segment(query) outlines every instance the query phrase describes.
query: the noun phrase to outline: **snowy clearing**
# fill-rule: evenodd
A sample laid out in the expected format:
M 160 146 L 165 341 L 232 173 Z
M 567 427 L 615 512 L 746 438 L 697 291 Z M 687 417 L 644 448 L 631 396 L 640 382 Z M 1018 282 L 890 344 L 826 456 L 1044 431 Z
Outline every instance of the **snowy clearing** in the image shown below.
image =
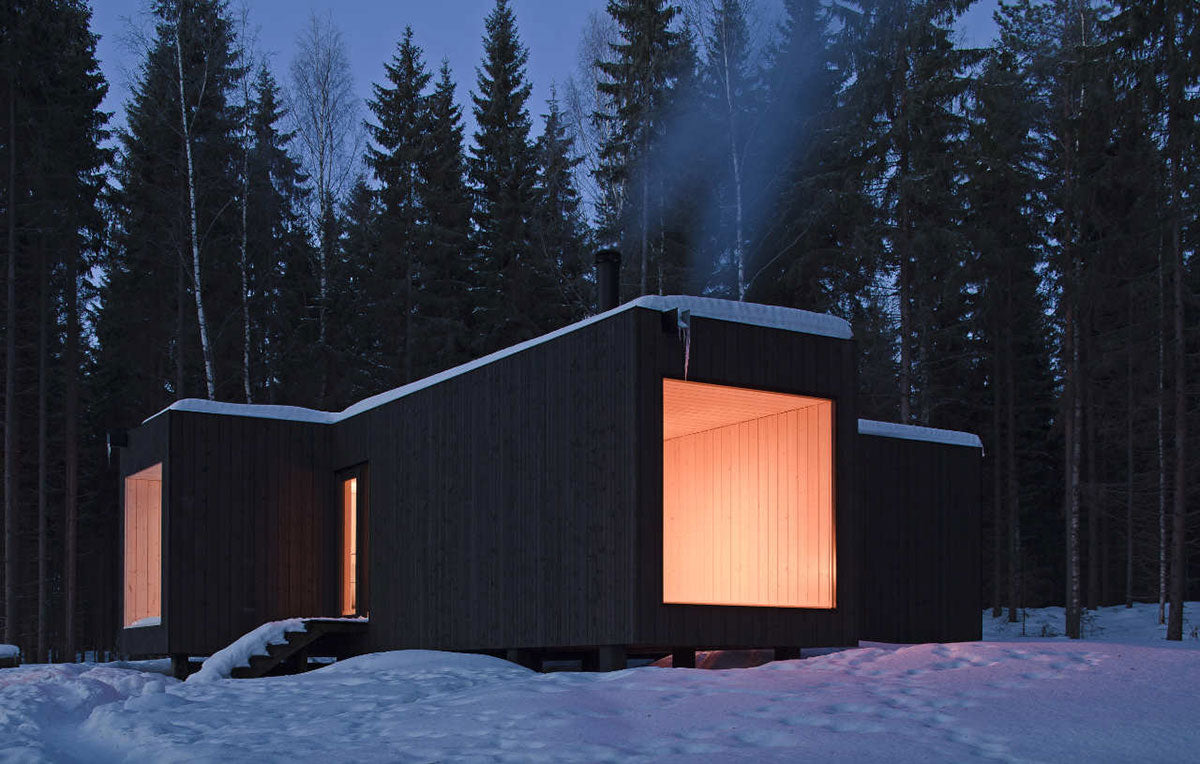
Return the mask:
M 747 669 L 723 670 L 641 668 L 607 674 L 562 673 L 536 674 L 499 659 L 415 650 L 367 655 L 294 677 L 183 683 L 122 664 L 37 665 L 0 671 L 0 761 L 435 761 L 819 760 L 824 761 L 1193 761 L 1200 746 L 1199 639 L 1169 644 L 1158 637 L 1153 605 L 1105 609 L 1093 616 L 1097 640 L 1073 642 L 1059 638 L 1019 637 L 984 613 L 986 637 L 1006 641 L 914 646 L 871 645 Z M 1055 609 L 1030 611 L 1025 625 L 1053 622 Z

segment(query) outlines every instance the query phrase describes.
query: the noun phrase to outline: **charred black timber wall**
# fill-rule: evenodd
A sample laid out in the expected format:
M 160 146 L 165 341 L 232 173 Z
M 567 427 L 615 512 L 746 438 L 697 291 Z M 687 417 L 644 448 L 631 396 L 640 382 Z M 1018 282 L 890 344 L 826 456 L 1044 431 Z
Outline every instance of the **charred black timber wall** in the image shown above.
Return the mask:
M 874 641 L 913 643 L 977 640 L 981 638 L 980 557 L 981 451 L 977 448 L 862 434 L 859 439 L 859 486 L 863 504 L 864 554 L 861 639 Z
M 266 621 L 295 616 L 336 614 L 338 577 L 336 565 L 337 520 L 329 460 L 329 433 L 326 425 L 236 416 L 170 411 L 151 422 L 169 421 L 170 461 L 164 468 L 164 615 L 170 652 L 208 655 Z
M 369 463 L 371 535 L 369 566 L 371 625 L 368 638 L 374 648 L 502 649 L 630 643 L 634 613 L 636 457 L 633 433 L 636 408 L 634 318 L 632 310 L 456 376 L 339 423 L 334 428 L 334 470 Z
M 647 645 L 710 648 L 828 646 L 857 644 L 859 560 L 857 501 L 854 488 L 857 427 L 855 393 L 857 386 L 853 341 L 700 318 L 692 319 L 688 380 L 833 399 L 835 415 L 834 449 L 835 463 L 836 603 L 834 610 L 662 604 L 662 520 L 663 516 L 662 463 L 662 377 L 684 378 L 684 344 L 674 328 L 665 332 L 658 313 L 636 310 L 639 367 L 637 430 L 639 485 L 636 642 Z
M 704 319 L 694 319 L 689 379 L 831 398 L 836 406 L 837 606 L 836 610 L 662 605 L 662 377 L 683 377 L 682 347 L 675 331 L 664 332 L 660 312 L 635 308 L 411 394 L 335 425 L 333 470 L 369 462 L 372 542 L 370 556 L 371 614 L 370 640 L 374 648 L 427 647 L 453 649 L 572 647 L 612 644 L 646 647 L 807 646 L 853 644 L 858 637 L 854 473 L 856 425 L 853 342 Z

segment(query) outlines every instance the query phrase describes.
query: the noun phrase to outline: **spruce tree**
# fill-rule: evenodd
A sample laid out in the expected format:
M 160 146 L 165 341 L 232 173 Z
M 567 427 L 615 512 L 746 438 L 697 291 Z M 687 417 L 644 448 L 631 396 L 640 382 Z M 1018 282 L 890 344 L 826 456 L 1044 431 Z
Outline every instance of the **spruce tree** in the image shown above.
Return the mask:
M 319 393 L 313 385 L 311 371 L 315 364 L 316 331 L 311 301 L 296 298 L 316 294 L 314 257 L 304 216 L 309 191 L 292 148 L 295 134 L 283 128 L 288 115 L 280 99 L 280 90 L 269 70 L 262 66 L 255 79 L 251 109 L 251 141 L 247 163 L 247 238 L 250 323 L 250 363 L 252 395 L 272 402 L 311 403 Z
M 848 30 L 844 20 L 833 18 L 828 7 L 816 0 L 790 0 L 785 3 L 785 17 L 767 63 L 761 134 L 773 137 L 771 149 L 751 155 L 751 176 L 766 178 L 760 197 L 769 211 L 752 243 L 748 289 L 750 299 L 840 315 L 852 321 L 860 338 L 866 326 L 884 327 L 867 291 L 878 268 L 881 243 L 868 187 L 860 181 L 866 174 L 866 148 L 871 143 L 873 123 L 851 104 L 840 103 L 841 92 L 853 75 L 848 58 L 855 40 L 844 33 L 835 40 L 833 26 Z M 881 400 L 880 417 L 890 405 Z M 890 340 L 875 337 L 885 346 Z
M 519 39 L 515 16 L 507 0 L 498 0 L 486 20 L 483 63 L 477 70 L 476 92 L 472 93 L 473 111 L 477 127 L 468 162 L 469 176 L 474 192 L 474 242 L 481 289 L 477 309 L 479 331 L 477 353 L 490 352 L 543 333 L 551 322 L 544 317 L 546 306 L 539 301 L 550 274 L 539 268 L 530 243 L 530 226 L 535 206 L 536 161 L 530 139 L 531 123 L 527 105 L 532 85 L 526 79 L 527 50 Z
M 587 279 L 589 264 L 587 260 L 587 231 L 579 194 L 575 186 L 574 172 L 580 161 L 573 153 L 574 140 L 569 134 L 557 97 L 552 89 L 544 120 L 544 130 L 535 145 L 538 169 L 535 214 L 532 224 L 532 244 L 539 266 L 553 274 L 554 292 L 544 298 L 558 311 L 558 315 L 549 315 L 550 320 L 559 325 L 581 318 L 594 308 L 591 288 Z
M 224 3 L 213 0 L 156 3 L 159 21 L 126 110 L 128 128 L 120 136 L 121 151 L 116 170 L 114 245 L 105 264 L 105 287 L 96 329 L 104 373 L 108 378 L 112 421 L 137 421 L 179 397 L 206 393 L 206 367 L 196 313 L 193 241 L 201 256 L 200 280 L 210 316 L 237 316 L 239 303 L 235 278 L 238 231 L 236 166 L 238 114 L 230 102 L 237 77 L 230 20 Z M 217 395 L 237 395 L 240 377 L 218 359 L 240 359 L 241 334 L 235 326 L 213 324 L 211 339 Z M 183 97 L 192 151 L 192 179 L 195 189 L 196 237 L 192 232 L 184 133 L 179 126 L 180 68 L 183 73 Z M 181 61 L 177 61 L 175 39 L 179 23 L 183 28 Z
M 900 327 L 899 401 L 901 421 L 953 427 L 967 427 L 968 405 L 955 393 L 968 374 L 965 322 L 969 310 L 963 278 L 965 245 L 962 236 L 961 147 L 965 126 L 960 105 L 968 85 L 967 70 L 979 55 L 955 48 L 951 39 L 955 19 L 970 3 L 966 0 L 944 0 L 916 3 L 906 0 L 889 0 L 869 6 L 858 18 L 848 19 L 844 34 L 850 35 L 856 79 L 846 96 L 872 130 L 865 144 L 870 163 L 867 175 L 881 203 L 879 214 L 890 269 L 894 272 Z
M 423 62 L 421 49 L 415 44 L 411 27 L 407 27 L 392 59 L 385 67 L 388 85 L 374 85 L 374 97 L 368 104 L 378 123 L 369 127 L 375 144 L 368 150 L 367 160 L 380 184 L 381 215 L 379 224 L 385 246 L 390 250 L 376 275 L 378 287 L 394 296 L 386 327 L 395 344 L 389 384 L 398 385 L 413 379 L 413 327 L 415 266 L 423 237 L 422 181 L 420 166 L 425 154 L 425 135 L 428 129 L 424 92 L 431 78 Z
M 679 64 L 681 36 L 673 24 L 679 9 L 664 0 L 608 0 L 607 11 L 618 27 L 619 41 L 610 45 L 610 57 L 596 63 L 605 79 L 598 84 L 600 107 L 595 119 L 607 125 L 607 139 L 600 152 L 600 164 L 596 173 L 603 195 L 597 214 L 599 221 L 598 237 L 602 243 L 619 245 L 625 252 L 634 274 L 638 295 L 661 290 L 661 241 L 656 242 L 654 234 L 661 229 L 661 194 L 657 192 L 652 152 L 664 129 L 670 91 L 682 68 Z
M 472 269 L 471 198 L 466 183 L 461 109 L 455 101 L 455 86 L 448 62 L 442 61 L 433 91 L 427 98 L 427 127 L 419 170 L 421 175 L 421 204 L 424 215 L 422 247 L 416 267 L 420 288 L 415 295 L 414 313 L 415 345 L 414 372 L 418 378 L 470 360 L 472 349 L 472 305 L 477 293 Z
M 386 376 L 394 372 L 395 350 L 394 336 L 388 336 L 385 312 L 394 310 L 394 296 L 385 294 L 378 287 L 377 273 L 383 271 L 386 255 L 379 223 L 381 211 L 377 193 L 361 176 L 350 189 L 341 216 L 338 254 L 330 275 L 335 288 L 331 296 L 331 337 L 336 373 L 330 392 L 330 409 L 337 410 L 387 388 Z
M 704 38 L 704 59 L 701 72 L 704 109 L 711 118 L 712 140 L 713 168 L 720 179 L 717 190 L 719 219 L 713 226 L 716 243 L 716 263 L 725 265 L 730 297 L 740 300 L 745 298 L 752 274 L 747 270 L 751 216 L 756 197 L 751 188 L 747 165 L 758 114 L 760 96 L 745 11 L 741 0 L 721 0 L 713 6 Z

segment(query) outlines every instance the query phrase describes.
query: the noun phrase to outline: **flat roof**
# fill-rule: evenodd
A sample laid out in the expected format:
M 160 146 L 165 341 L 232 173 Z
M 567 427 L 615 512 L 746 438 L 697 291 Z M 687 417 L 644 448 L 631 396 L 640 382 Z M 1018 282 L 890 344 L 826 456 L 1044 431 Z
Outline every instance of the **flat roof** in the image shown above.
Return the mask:
M 913 440 L 960 446 L 982 448 L 982 443 L 979 437 L 972 433 L 919 426 L 859 419 L 858 424 L 859 435 L 886 437 L 897 439 Z
M 231 403 L 191 398 L 179 400 L 148 418 L 144 423 L 170 410 L 231 415 L 327 424 L 335 423 L 557 338 L 631 309 L 642 308 L 664 312 L 672 310 L 690 311 L 691 316 L 841 339 L 851 339 L 853 335 L 849 322 L 835 316 L 790 308 L 712 298 L 675 295 L 670 296 L 648 295 L 630 301 L 608 311 L 584 319 L 559 329 L 430 376 L 359 401 L 340 412 L 330 412 L 300 407 L 258 404 Z

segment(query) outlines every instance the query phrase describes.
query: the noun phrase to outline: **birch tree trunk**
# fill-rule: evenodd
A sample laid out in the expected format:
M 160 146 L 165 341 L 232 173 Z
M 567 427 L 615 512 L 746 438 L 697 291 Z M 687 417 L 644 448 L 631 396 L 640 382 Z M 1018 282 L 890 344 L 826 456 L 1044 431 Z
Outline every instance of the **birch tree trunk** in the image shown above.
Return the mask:
M 899 371 L 900 421 L 904 424 L 912 424 L 911 402 L 912 398 L 912 352 L 910 338 L 912 333 L 911 284 L 911 273 L 912 267 L 909 261 L 907 247 L 901 246 L 899 251 L 898 299 L 900 330 L 900 366 Z M 906 205 L 902 204 L 900 232 L 900 237 L 907 237 L 907 219 Z
M 734 232 L 733 253 L 736 269 L 736 294 L 739 301 L 744 301 L 747 287 L 745 268 L 744 237 L 744 215 L 741 159 L 739 149 L 737 115 L 739 105 L 735 103 L 732 82 L 734 74 L 730 57 L 730 42 L 726 15 L 719 12 L 721 43 L 723 88 L 725 100 L 732 187 L 734 198 Z
M 341 34 L 334 24 L 331 16 L 323 19 L 314 13 L 299 40 L 299 50 L 292 64 L 293 98 L 291 109 L 307 172 L 315 181 L 316 210 L 311 213 L 317 240 L 318 321 L 319 385 L 319 404 L 323 406 L 328 393 L 330 371 L 327 347 L 330 264 L 336 237 L 333 226 L 336 203 L 361 154 L 361 124 L 358 114 L 358 105 Z
M 649 174 L 652 100 L 650 96 L 650 84 L 654 67 L 654 56 L 649 55 L 641 86 L 644 90 L 641 94 L 643 111 L 642 142 L 642 150 L 639 159 L 643 184 L 642 205 L 642 220 L 641 241 L 643 266 L 641 291 L 643 295 L 648 293 L 648 277 L 649 259 L 648 228 L 650 212 L 648 207 L 650 178 Z
M 196 203 L 196 187 L 190 127 L 186 106 L 182 57 L 182 9 L 180 8 L 176 17 L 174 41 L 176 57 L 180 124 L 185 154 L 188 195 L 192 276 L 199 333 L 204 366 L 207 397 L 211 400 L 215 399 L 215 385 L 212 350 L 210 345 L 207 321 L 204 309 Z
M 242 314 L 242 371 L 243 391 L 246 403 L 253 403 L 250 364 L 251 352 L 250 308 L 249 304 L 248 249 L 249 159 L 251 148 L 250 122 L 251 116 L 251 102 L 248 83 L 248 66 L 242 74 L 243 116 L 241 185 L 241 226 L 239 267 L 240 271 L 240 291 Z

